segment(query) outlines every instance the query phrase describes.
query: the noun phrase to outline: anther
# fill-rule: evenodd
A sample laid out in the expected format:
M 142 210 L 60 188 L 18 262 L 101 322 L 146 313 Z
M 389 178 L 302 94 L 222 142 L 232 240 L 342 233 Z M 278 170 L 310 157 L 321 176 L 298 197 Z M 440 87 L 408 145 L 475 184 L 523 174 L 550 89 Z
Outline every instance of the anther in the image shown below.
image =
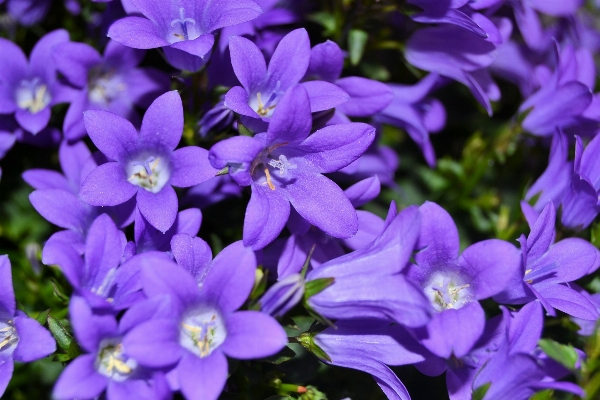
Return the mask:
M 266 177 L 267 183 L 269 187 L 271 190 L 275 190 L 275 187 L 272 182 L 269 170 L 267 169 L 269 168 L 265 168 L 264 170 Z

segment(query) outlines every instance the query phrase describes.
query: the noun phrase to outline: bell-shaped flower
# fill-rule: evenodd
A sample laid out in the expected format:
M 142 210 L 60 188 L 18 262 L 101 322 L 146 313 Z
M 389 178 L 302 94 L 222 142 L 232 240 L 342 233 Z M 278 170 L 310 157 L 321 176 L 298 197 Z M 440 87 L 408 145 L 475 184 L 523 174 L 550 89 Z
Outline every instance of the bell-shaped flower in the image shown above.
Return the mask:
M 593 321 L 599 317 L 595 307 L 584 295 L 569 287 L 569 283 L 578 279 L 596 269 L 600 266 L 600 251 L 587 241 L 579 238 L 566 238 L 554 244 L 555 232 L 555 210 L 553 205 L 550 201 L 545 207 L 531 228 L 531 232 L 527 238 L 523 235 L 519 240 L 521 244 L 522 258 L 521 266 L 511 274 L 511 281 L 501 293 L 494 297 L 497 302 L 505 304 L 524 304 L 538 299 L 544 307 L 549 315 L 556 315 L 555 308 L 576 317 Z
M 259 132 L 265 130 L 268 122 L 277 106 L 285 93 L 299 83 L 307 71 L 311 57 L 310 41 L 306 29 L 300 28 L 289 33 L 280 41 L 267 66 L 263 55 L 257 46 L 249 40 L 242 37 L 235 36 L 230 38 L 230 46 L 231 60 L 234 71 L 242 86 L 236 86 L 229 90 L 225 96 L 225 105 L 237 113 L 245 117 L 241 122 Z M 314 112 L 332 109 L 348 100 L 348 95 L 336 85 L 323 81 L 309 81 L 301 84 L 308 94 L 310 101 L 310 111 Z
M 130 122 L 115 114 L 101 110 L 87 111 L 84 116 L 87 132 L 94 143 L 110 161 L 91 171 L 82 183 L 79 195 L 84 202 L 96 206 L 108 206 L 120 204 L 136 196 L 137 207 L 146 220 L 159 231 L 166 232 L 173 224 L 177 216 L 178 204 L 177 196 L 172 186 L 189 187 L 212 178 L 217 171 L 210 166 L 206 150 L 193 146 L 175 149 L 180 141 L 183 129 L 183 109 L 180 96 L 174 91 L 162 95 L 151 104 L 144 116 L 139 134 Z
M 95 315 L 89 305 L 81 297 L 72 297 L 69 308 L 70 318 L 77 341 L 84 353 L 69 363 L 56 382 L 52 397 L 61 400 L 68 400 L 78 398 L 99 398 L 104 391 L 107 399 L 128 399 L 132 398 L 165 400 L 173 397 L 163 372 L 141 366 L 128 352 L 128 347 L 124 343 L 131 329 L 146 321 L 163 316 L 168 309 L 166 305 L 167 299 L 154 299 L 139 303 L 129 309 L 123 316 L 118 324 L 113 315 Z
M 138 127 L 141 119 L 134 106 L 145 108 L 159 95 L 167 91 L 169 87 L 169 80 L 167 75 L 153 68 L 146 67 L 138 68 L 138 64 L 142 61 L 144 51 L 129 48 L 113 41 L 108 41 L 103 57 L 92 47 L 84 43 L 66 42 L 56 46 L 54 50 L 54 58 L 58 71 L 66 77 L 72 85 L 78 88 L 79 92 L 72 101 L 63 123 L 63 131 L 66 138 L 72 141 L 82 138 L 86 133 L 82 112 L 92 109 L 100 109 L 112 112 L 132 121 Z
M 55 30 L 42 37 L 34 47 L 31 53 L 29 62 L 20 47 L 7 39 L 0 38 L 0 52 L 5 57 L 0 67 L 0 114 L 14 114 L 21 127 L 35 135 L 47 126 L 50 119 L 52 106 L 59 103 L 70 102 L 75 93 L 73 89 L 63 84 L 57 79 L 56 66 L 53 60 L 52 54 L 54 46 L 69 41 L 68 31 L 63 30 Z
M 452 356 L 461 357 L 468 353 L 483 332 L 485 324 L 485 313 L 478 301 L 495 295 L 503 291 L 520 264 L 519 251 L 510 243 L 496 239 L 479 242 L 468 247 L 459 255 L 460 248 L 458 231 L 451 217 L 442 207 L 432 202 L 425 202 L 419 209 L 422 221 L 413 264 L 406 271 L 407 276 L 416 281 L 429 301 L 434 316 L 427 326 L 413 331 L 416 338 L 430 351 L 440 357 L 448 359 Z
M 110 38 L 126 46 L 139 49 L 162 48 L 169 63 L 177 68 L 190 71 L 198 71 L 206 62 L 214 43 L 214 37 L 213 32 L 221 28 L 249 21 L 259 16 L 263 10 L 252 0 L 223 0 L 218 2 L 207 0 L 180 0 L 176 1 L 152 0 L 130 0 L 143 16 L 129 16 L 117 21 L 110 27 L 108 34 Z
M 499 28 L 485 17 L 477 18 L 478 25 L 483 27 L 488 37 L 483 37 L 459 26 L 447 24 L 419 29 L 409 38 L 405 55 L 408 62 L 418 68 L 453 79 L 467 86 L 476 99 L 487 111 L 491 116 L 492 110 L 490 101 L 496 101 L 500 99 L 500 90 L 493 80 L 487 68 L 491 65 L 496 56 L 495 50 L 497 45 L 503 42 L 505 36 L 509 36 L 510 22 L 506 19 L 499 20 Z
M 358 231 L 358 220 L 353 206 L 340 188 L 321 174 L 334 172 L 356 160 L 370 145 L 375 135 L 374 128 L 364 123 L 353 123 L 329 126 L 310 134 L 312 123 L 308 93 L 300 84 L 286 92 L 280 101 L 270 121 L 267 131 L 251 137 L 244 136 L 234 137 L 217 143 L 210 149 L 209 158 L 213 167 L 220 169 L 227 167 L 230 175 L 239 185 L 252 187 L 252 195 L 246 211 L 243 236 L 245 245 L 259 250 L 274 240 L 284 227 L 290 215 L 290 204 L 307 221 L 333 237 L 346 238 L 353 236 Z
M 327 262 L 309 272 L 306 278 L 307 283 L 323 279 L 332 280 L 332 284 L 320 292 L 313 295 L 307 299 L 308 305 L 319 314 L 331 320 L 347 320 L 366 319 L 393 322 L 412 327 L 418 327 L 427 324 L 431 317 L 431 311 L 427 299 L 419 287 L 400 273 L 407 265 L 415 247 L 418 236 L 421 217 L 416 207 L 410 207 L 397 214 L 393 202 L 384 229 L 372 243 L 358 250 Z
M 288 341 L 282 327 L 271 316 L 255 311 L 237 311 L 247 299 L 254 285 L 256 265 L 255 253 L 240 242 L 235 242 L 216 256 L 201 289 L 187 270 L 171 262 L 148 263 L 142 271 L 143 291 L 150 299 L 169 297 L 173 308 L 168 315 L 141 324 L 132 329 L 123 341 L 123 346 L 139 365 L 160 368 L 172 368 L 170 382 L 173 389 L 180 389 L 186 398 L 217 399 L 224 387 L 228 374 L 227 356 L 238 359 L 249 359 L 267 357 L 280 351 Z
M 0 376 L 0 396 L 2 396 L 13 374 L 14 362 L 30 362 L 48 356 L 56 350 L 56 343 L 49 332 L 34 319 L 30 318 L 23 312 L 16 310 L 16 304 L 12 280 L 11 265 L 7 255 L 1 255 L 0 260 Z
M 394 372 L 387 365 L 395 366 L 413 364 L 423 361 L 423 356 L 416 351 L 417 345 L 404 328 L 398 325 L 376 324 L 371 321 L 336 322 L 336 328 L 328 328 L 315 336 L 314 342 L 329 358 L 321 360 L 332 365 L 364 371 L 372 376 L 390 400 L 411 400 L 408 391 Z

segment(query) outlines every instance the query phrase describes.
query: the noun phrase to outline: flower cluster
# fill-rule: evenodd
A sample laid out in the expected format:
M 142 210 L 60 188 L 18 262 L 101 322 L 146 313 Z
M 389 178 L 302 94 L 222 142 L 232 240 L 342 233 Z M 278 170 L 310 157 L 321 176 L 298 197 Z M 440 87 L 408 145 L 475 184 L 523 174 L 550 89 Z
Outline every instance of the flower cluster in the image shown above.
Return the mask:
M 284 397 L 305 400 L 334 396 L 367 397 L 366 392 L 338 389 L 346 383 L 326 383 L 336 367 L 355 369 L 375 378 L 364 385 L 394 399 L 420 398 L 429 378 L 446 374 L 440 393 L 452 400 L 524 400 L 540 391 L 562 391 L 567 396 L 600 396 L 597 382 L 600 303 L 598 296 L 600 185 L 600 97 L 594 93 L 600 38 L 594 19 L 600 11 L 580 0 L 451 0 L 296 2 L 269 0 L 122 0 L 66 1 L 67 22 L 57 21 L 50 0 L 9 0 L 0 6 L 9 24 L 0 21 L 0 102 L 0 155 L 10 167 L 0 185 L 0 254 L 11 254 L 14 272 L 6 255 L 0 256 L 0 395 L 27 392 L 13 376 L 13 363 L 39 360 L 38 369 L 61 371 L 44 379 L 53 399 L 196 399 Z M 502 196 L 490 187 L 520 150 L 524 166 Z M 23 180 L 34 211 L 22 219 L 16 206 Z M 401 379 L 408 364 L 425 384 L 405 387 Z M 450 132 L 480 128 L 467 142 L 453 139 Z M 524 155 L 550 146 L 549 160 Z M 306 368 L 316 356 L 323 369 Z

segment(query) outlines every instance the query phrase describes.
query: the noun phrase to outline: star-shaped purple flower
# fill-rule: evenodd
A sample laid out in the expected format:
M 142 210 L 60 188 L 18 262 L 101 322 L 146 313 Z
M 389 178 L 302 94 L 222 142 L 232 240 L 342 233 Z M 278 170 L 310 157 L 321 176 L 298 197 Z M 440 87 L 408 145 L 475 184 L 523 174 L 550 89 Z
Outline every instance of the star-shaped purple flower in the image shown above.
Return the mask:
M 308 94 L 302 86 L 298 85 L 286 92 L 271 119 L 267 132 L 258 134 L 254 137 L 241 136 L 228 139 L 214 145 L 209 152 L 210 163 L 216 168 L 229 168 L 229 173 L 236 182 L 243 186 L 252 185 L 252 196 L 247 208 L 244 224 L 244 244 L 255 249 L 261 249 L 274 240 L 284 227 L 290 215 L 290 204 L 306 220 L 330 235 L 339 238 L 349 238 L 358 231 L 358 223 L 355 209 L 339 187 L 321 174 L 337 171 L 355 160 L 368 148 L 375 136 L 375 128 L 363 123 L 342 124 L 326 127 L 310 135 L 312 121 Z
M 175 90 L 162 95 L 151 104 L 144 116 L 139 134 L 130 122 L 115 114 L 101 110 L 87 111 L 84 116 L 87 131 L 94 144 L 105 154 L 110 161 L 92 170 L 83 182 L 79 193 L 80 199 L 91 205 L 106 206 L 121 204 L 136 195 L 138 209 L 147 221 L 161 232 L 166 232 L 173 224 L 177 215 L 178 203 L 177 196 L 172 186 L 183 187 L 192 186 L 212 178 L 217 171 L 208 164 L 207 151 L 199 147 L 191 146 L 175 150 L 180 140 L 183 129 L 183 109 L 180 97 Z
M 175 1 L 155 0 L 130 0 L 144 17 L 130 16 L 117 21 L 109 28 L 108 35 L 114 40 L 126 46 L 140 49 L 163 48 L 166 58 L 174 67 L 191 71 L 195 71 L 202 67 L 208 59 L 207 55 L 212 48 L 214 43 L 213 32 L 220 28 L 246 22 L 259 16 L 262 12 L 261 8 L 252 0 L 222 0 L 218 1 L 204 0 L 179 0 Z

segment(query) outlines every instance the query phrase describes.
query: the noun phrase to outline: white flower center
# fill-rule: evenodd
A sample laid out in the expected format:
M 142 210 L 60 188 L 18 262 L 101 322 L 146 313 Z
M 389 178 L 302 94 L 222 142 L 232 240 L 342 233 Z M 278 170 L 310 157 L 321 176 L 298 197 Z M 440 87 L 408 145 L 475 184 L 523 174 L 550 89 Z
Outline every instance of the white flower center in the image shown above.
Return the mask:
M 280 81 L 277 81 L 276 87 L 271 91 L 267 91 L 268 95 L 264 97 L 262 92 L 258 92 L 254 95 L 250 95 L 249 105 L 259 116 L 264 117 L 270 117 L 273 113 L 279 99 L 285 92 L 279 90 L 281 85 Z
M 133 359 L 128 357 L 124 354 L 123 347 L 119 340 L 121 339 L 104 339 L 100 344 L 100 350 L 96 359 L 95 366 L 98 372 L 116 381 L 120 382 L 125 380 L 133 373 L 137 366 L 137 362 Z
M 7 353 L 12 353 L 16 347 L 19 339 L 16 329 L 12 320 L 2 321 L 0 319 L 0 352 Z
M 95 68 L 90 71 L 88 78 L 88 85 L 89 89 L 88 96 L 89 100 L 93 103 L 100 104 L 106 106 L 117 97 L 122 92 L 126 90 L 126 86 L 122 80 L 120 75 L 115 74 L 114 70 L 106 70 L 103 68 Z
M 449 309 L 459 309 L 474 299 L 472 290 L 469 284 L 458 274 L 451 272 L 445 271 L 443 272 L 435 272 L 425 286 L 424 291 L 426 295 L 429 299 L 434 309 L 439 312 Z
M 159 157 L 143 155 L 145 156 L 140 156 L 134 160 L 129 162 L 127 168 L 128 181 L 133 184 L 141 187 L 153 193 L 159 192 L 167 182 L 170 176 L 170 172 L 167 163 Z
M 203 358 L 209 355 L 225 341 L 227 334 L 225 325 L 218 311 L 214 309 L 206 307 L 201 307 L 187 313 L 182 320 L 180 327 L 180 344 L 185 348 L 200 357 Z
M 17 88 L 15 96 L 17 105 L 20 109 L 27 110 L 34 115 L 47 107 L 51 101 L 51 96 L 45 84 L 41 83 L 39 78 L 37 77 L 30 80 L 22 80 Z

